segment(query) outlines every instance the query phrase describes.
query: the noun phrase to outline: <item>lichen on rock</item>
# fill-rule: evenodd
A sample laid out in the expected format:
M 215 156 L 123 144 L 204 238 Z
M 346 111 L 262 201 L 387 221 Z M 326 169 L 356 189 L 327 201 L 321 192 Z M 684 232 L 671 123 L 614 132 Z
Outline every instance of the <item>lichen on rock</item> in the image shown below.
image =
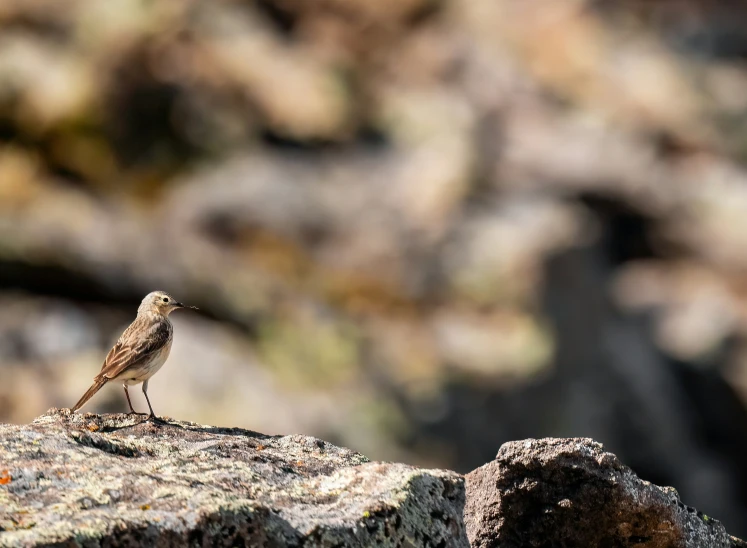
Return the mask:
M 357 453 L 308 436 L 269 436 L 234 428 L 222 428 L 170 420 L 163 425 L 127 415 L 70 414 L 68 410 L 53 409 L 29 425 L 0 425 L 0 476 L 8 479 L 0 488 L 0 547 L 61 545 L 70 546 L 196 545 L 227 546 L 468 546 L 462 521 L 464 486 L 462 477 L 453 472 L 420 469 L 402 464 L 376 463 Z
M 503 444 L 494 460 L 463 477 L 452 471 L 422 469 L 399 463 L 372 462 L 361 454 L 306 435 L 271 436 L 237 428 L 223 428 L 171 420 L 160 423 L 129 415 L 71 414 L 69 410 L 51 410 L 28 425 L 0 425 L 0 548 L 55 546 L 241 546 L 264 547 L 520 548 L 530 546 L 673 548 L 744 548 L 747 544 L 729 535 L 719 521 L 684 504 L 675 489 L 646 483 L 599 443 L 585 438 L 523 440 Z

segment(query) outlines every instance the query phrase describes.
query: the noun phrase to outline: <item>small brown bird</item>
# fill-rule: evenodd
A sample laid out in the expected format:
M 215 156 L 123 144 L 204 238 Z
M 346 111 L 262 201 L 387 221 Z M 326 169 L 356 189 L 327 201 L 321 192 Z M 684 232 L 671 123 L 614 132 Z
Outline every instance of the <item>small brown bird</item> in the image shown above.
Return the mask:
M 171 348 L 173 337 L 173 326 L 168 317 L 173 310 L 180 308 L 197 308 L 186 306 L 163 291 L 150 292 L 139 305 L 137 317 L 123 333 L 117 342 L 107 355 L 100 372 L 94 379 L 93 384 L 71 410 L 76 412 L 109 381 L 122 381 L 131 414 L 145 415 L 145 413 L 138 413 L 133 409 L 128 391 L 128 386 L 143 383 L 142 389 L 150 410 L 149 418 L 157 419 L 147 395 L 149 379 L 160 369 L 167 359 Z

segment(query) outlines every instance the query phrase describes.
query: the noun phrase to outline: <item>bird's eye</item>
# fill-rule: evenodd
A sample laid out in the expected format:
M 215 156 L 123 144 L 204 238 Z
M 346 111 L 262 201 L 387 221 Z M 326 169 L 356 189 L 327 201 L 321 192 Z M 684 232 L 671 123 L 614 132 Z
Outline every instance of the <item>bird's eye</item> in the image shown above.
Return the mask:
M 169 299 L 165 297 L 163 298 L 163 302 L 168 303 L 169 301 Z

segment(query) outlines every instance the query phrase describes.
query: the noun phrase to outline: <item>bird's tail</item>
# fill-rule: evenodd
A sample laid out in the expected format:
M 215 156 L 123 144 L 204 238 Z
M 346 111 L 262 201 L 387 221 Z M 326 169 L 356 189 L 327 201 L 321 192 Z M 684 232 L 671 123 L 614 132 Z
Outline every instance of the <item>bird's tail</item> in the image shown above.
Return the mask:
M 104 377 L 96 377 L 92 385 L 75 405 L 72 409 L 72 413 L 78 410 L 101 389 L 108 380 Z

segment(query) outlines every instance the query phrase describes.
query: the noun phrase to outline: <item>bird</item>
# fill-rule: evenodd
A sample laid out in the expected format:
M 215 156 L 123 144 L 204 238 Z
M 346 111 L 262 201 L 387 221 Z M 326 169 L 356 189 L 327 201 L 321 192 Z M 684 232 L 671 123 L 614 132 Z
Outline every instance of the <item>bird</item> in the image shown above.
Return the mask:
M 147 401 L 150 413 L 147 420 L 157 420 L 147 393 L 149 380 L 165 363 L 169 355 L 173 339 L 173 326 L 169 318 L 169 313 L 181 308 L 198 308 L 182 304 L 165 291 L 154 291 L 145 296 L 138 308 L 136 319 L 129 325 L 106 356 L 100 372 L 94 378 L 94 382 L 72 409 L 73 413 L 82 407 L 89 400 L 106 384 L 111 381 L 119 381 L 123 383 L 124 390 L 130 410 L 130 414 L 145 415 L 134 410 L 129 396 L 128 387 L 142 383 L 142 390 Z

